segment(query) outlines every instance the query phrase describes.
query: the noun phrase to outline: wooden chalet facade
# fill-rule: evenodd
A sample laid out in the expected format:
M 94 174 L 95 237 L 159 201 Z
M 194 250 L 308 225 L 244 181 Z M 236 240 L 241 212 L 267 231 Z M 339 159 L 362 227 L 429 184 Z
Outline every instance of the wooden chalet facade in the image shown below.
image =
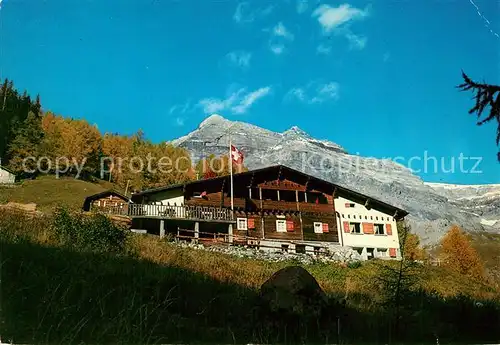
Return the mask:
M 396 228 L 396 220 L 402 219 L 408 212 L 342 187 L 281 165 L 279 165 L 233 175 L 233 196 L 234 212 L 231 211 L 230 188 L 230 176 L 225 176 L 148 190 L 132 195 L 133 204 L 129 205 L 129 214 L 132 218 L 132 228 L 143 229 L 163 236 L 169 232 L 181 237 L 193 237 L 199 240 L 216 241 L 223 235 L 225 241 L 229 242 L 254 245 L 262 249 L 275 248 L 300 252 L 317 250 L 329 246 L 348 245 L 358 250 L 355 238 L 361 234 L 351 233 L 350 216 L 343 208 L 342 214 L 337 211 L 337 202 L 358 204 L 359 220 L 368 224 L 372 210 L 384 220 L 384 227 Z M 398 249 L 397 231 L 391 233 L 391 244 L 376 244 L 383 249 Z M 369 239 L 365 239 L 361 254 L 369 257 L 368 251 L 363 252 L 366 245 L 370 246 Z M 357 231 L 358 226 L 354 224 L 353 230 Z M 367 218 L 361 219 L 363 213 Z M 371 225 L 363 225 L 368 229 Z M 360 212 L 363 206 L 365 212 Z
M 127 215 L 130 201 L 130 199 L 124 195 L 116 191 L 112 190 L 109 190 L 89 196 L 84 200 L 83 210 L 89 212 L 94 211 L 102 213 L 113 214 Z

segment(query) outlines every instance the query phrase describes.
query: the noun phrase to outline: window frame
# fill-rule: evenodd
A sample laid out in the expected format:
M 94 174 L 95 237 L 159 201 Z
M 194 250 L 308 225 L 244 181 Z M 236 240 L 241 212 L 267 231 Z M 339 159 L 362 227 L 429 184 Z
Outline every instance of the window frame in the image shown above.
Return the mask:
M 374 234 L 377 235 L 387 235 L 385 231 L 385 224 L 381 223 L 374 223 Z M 378 230 L 382 229 L 382 233 L 379 233 Z
M 313 222 L 313 229 L 315 234 L 322 234 L 323 232 L 323 223 L 321 222 Z M 319 230 L 321 231 L 317 231 L 317 227 L 319 224 Z
M 286 221 L 286 219 L 276 219 L 276 232 L 285 233 L 287 232 Z M 280 225 L 282 228 L 282 230 L 280 230 Z
M 352 234 L 363 234 L 362 230 L 361 229 L 361 223 L 359 222 L 349 222 L 350 232 Z M 354 226 L 354 229 L 351 229 L 351 226 Z M 353 231 L 356 229 L 358 229 L 358 231 Z
M 247 218 L 239 217 L 237 219 L 237 230 L 248 230 L 248 220 Z M 240 229 L 240 221 L 244 221 L 244 227 L 241 227 Z

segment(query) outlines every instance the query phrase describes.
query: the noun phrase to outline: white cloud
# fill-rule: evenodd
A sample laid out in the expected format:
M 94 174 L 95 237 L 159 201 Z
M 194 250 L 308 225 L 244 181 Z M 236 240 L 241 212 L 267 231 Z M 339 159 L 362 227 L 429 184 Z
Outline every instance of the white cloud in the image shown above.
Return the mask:
M 269 49 L 276 55 L 280 55 L 284 52 L 286 47 L 285 43 L 290 42 L 294 40 L 294 36 L 285 26 L 281 21 L 272 28 L 272 30 L 266 29 L 264 31 L 271 31 L 271 36 L 269 40 Z
M 320 84 L 322 83 L 312 82 L 307 85 L 303 87 L 299 87 L 293 88 L 289 91 L 285 97 L 285 99 L 295 99 L 308 104 L 319 104 L 328 101 L 332 100 L 333 101 L 339 99 L 339 93 L 340 85 L 336 82 L 331 82 Z
M 299 14 L 301 14 L 308 10 L 308 4 L 307 0 L 297 0 L 297 1 L 296 9 Z
M 241 88 L 230 95 L 225 99 L 211 98 L 206 98 L 199 101 L 199 106 L 203 107 L 203 111 L 208 114 L 210 114 L 225 111 L 229 111 L 234 114 L 243 114 L 258 100 L 271 92 L 271 86 L 266 86 L 251 92 L 247 92 L 246 88 Z
M 228 60 L 233 64 L 239 67 L 244 68 L 248 67 L 250 64 L 250 62 L 252 55 L 250 52 L 242 51 L 233 51 L 227 54 L 227 56 Z
M 259 88 L 259 89 L 249 93 L 240 101 L 240 103 L 232 108 L 233 112 L 238 114 L 245 113 L 249 107 L 259 99 L 267 95 L 271 91 L 270 87 L 262 87 L 264 88 Z
M 313 12 L 312 16 L 317 18 L 318 21 L 322 27 L 324 32 L 328 33 L 337 28 L 351 21 L 355 20 L 359 20 L 363 19 L 369 15 L 369 9 L 359 9 L 352 6 L 348 4 L 343 4 L 337 7 L 333 7 L 329 5 L 321 5 Z
M 294 39 L 294 35 L 288 31 L 286 27 L 284 26 L 282 22 L 280 22 L 274 27 L 272 32 L 274 36 L 278 37 L 282 37 L 287 40 L 293 41 Z
M 357 35 L 352 32 L 349 25 L 354 21 L 363 19 L 370 15 L 369 7 L 362 9 L 357 8 L 347 4 L 343 4 L 337 7 L 333 7 L 329 5 L 321 5 L 313 12 L 312 16 L 317 18 L 318 21 L 322 28 L 323 34 L 328 35 L 332 33 L 343 36 L 348 40 L 350 49 L 362 50 L 366 45 L 368 39 L 364 36 Z
M 184 119 L 180 117 L 177 117 L 175 120 L 175 124 L 180 127 L 184 126 L 185 122 L 184 124 Z
M 178 113 L 183 114 L 191 110 L 191 101 L 187 100 L 184 104 L 176 104 L 169 108 L 169 114 Z
M 321 45 L 318 45 L 316 50 L 318 54 L 322 54 L 326 55 L 330 54 L 331 50 L 331 47 L 324 44 L 319 44 Z
M 237 5 L 234 15 L 233 13 L 233 20 L 238 23 L 249 23 L 253 22 L 256 18 L 263 17 L 267 16 L 273 11 L 274 7 L 273 5 L 269 5 L 266 7 L 253 10 L 250 8 L 250 4 L 247 2 L 242 2 Z
M 360 50 L 364 48 L 367 42 L 367 38 L 363 36 L 360 36 L 356 35 L 348 30 L 345 32 L 345 36 L 348 40 L 350 45 L 350 49 L 356 49 Z
M 279 55 L 283 53 L 285 49 L 285 46 L 282 44 L 270 44 L 270 49 L 275 55 Z

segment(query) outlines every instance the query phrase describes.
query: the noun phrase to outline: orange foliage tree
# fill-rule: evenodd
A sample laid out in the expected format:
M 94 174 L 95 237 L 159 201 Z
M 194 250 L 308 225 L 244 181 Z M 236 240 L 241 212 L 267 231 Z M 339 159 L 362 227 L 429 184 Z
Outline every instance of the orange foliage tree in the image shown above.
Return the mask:
M 62 117 L 49 112 L 42 117 L 42 128 L 44 132 L 44 140 L 42 144 L 42 149 L 44 156 L 51 159 L 51 167 L 53 171 L 56 167 L 61 170 L 67 170 L 66 173 L 71 174 L 75 173 L 76 164 L 84 167 L 83 171 L 89 174 L 93 174 L 98 170 L 101 141 L 101 134 L 95 125 L 90 125 L 87 121 Z
M 230 163 L 228 159 L 228 155 L 223 155 L 217 158 L 213 153 L 206 158 L 203 159 L 198 162 L 195 168 L 195 171 L 198 179 L 205 179 L 222 176 L 229 175 L 230 171 Z M 233 161 L 232 169 L 233 173 L 245 172 L 249 169 L 243 164 L 235 164 Z
M 445 266 L 464 275 L 465 275 L 475 278 L 484 278 L 484 266 L 477 252 L 472 246 L 468 237 L 458 226 L 452 226 L 450 229 L 440 242 L 440 257 L 443 261 Z
M 145 139 L 143 135 L 142 131 L 138 131 L 134 136 L 123 136 L 115 134 L 105 134 L 103 140 L 102 148 L 103 162 L 103 166 L 106 176 L 101 177 L 106 178 L 111 177 L 110 180 L 125 189 L 128 184 L 130 190 L 136 190 L 184 182 L 192 179 L 194 175 L 190 155 L 185 149 L 179 148 L 166 143 L 155 144 Z

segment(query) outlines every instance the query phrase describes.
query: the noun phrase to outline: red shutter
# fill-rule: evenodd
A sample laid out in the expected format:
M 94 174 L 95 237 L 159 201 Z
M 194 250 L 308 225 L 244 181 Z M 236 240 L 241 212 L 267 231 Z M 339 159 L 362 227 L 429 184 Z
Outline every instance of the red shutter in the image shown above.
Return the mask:
M 392 228 L 391 224 L 386 224 L 386 234 L 388 235 L 392 235 Z
M 253 218 L 249 218 L 247 221 L 248 229 L 255 229 L 255 219 Z
M 328 233 L 329 231 L 329 227 L 328 223 L 323 223 L 322 225 L 323 233 Z
M 286 220 L 286 224 L 287 232 L 293 232 L 294 230 L 294 222 L 292 220 L 288 220 L 287 222 Z
M 344 232 L 346 233 L 350 233 L 350 231 L 349 222 L 345 221 L 343 222 Z
M 389 248 L 389 251 L 390 257 L 394 257 L 398 256 L 396 254 L 396 248 Z
M 374 234 L 374 224 L 372 223 L 363 223 L 363 233 L 366 234 Z

